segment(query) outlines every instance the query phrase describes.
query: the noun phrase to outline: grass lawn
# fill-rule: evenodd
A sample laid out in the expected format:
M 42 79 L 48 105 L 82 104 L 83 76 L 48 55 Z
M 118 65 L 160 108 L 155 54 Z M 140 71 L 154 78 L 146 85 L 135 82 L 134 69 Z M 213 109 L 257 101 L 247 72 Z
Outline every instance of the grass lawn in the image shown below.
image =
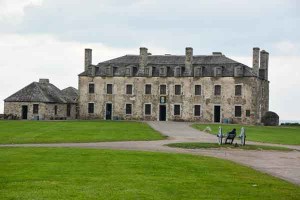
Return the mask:
M 300 127 L 291 127 L 285 126 L 287 127 L 281 126 L 276 127 L 256 126 L 249 126 L 233 124 L 228 125 L 226 124 L 193 124 L 192 127 L 193 127 L 201 131 L 202 131 L 207 127 L 209 126 L 212 130 L 212 134 L 213 134 L 217 135 L 219 126 L 221 126 L 223 130 L 223 133 L 226 133 L 230 131 L 234 128 L 238 129 L 237 130 L 237 136 L 238 134 L 239 136 L 241 127 L 245 127 L 247 136 L 246 140 L 261 142 L 280 144 L 299 145 L 300 145 Z
M 156 140 L 163 139 L 164 137 L 145 123 L 140 122 L 108 121 L 8 121 L 2 120 L 0 123 L 0 144 L 27 143 L 51 143 L 74 142 L 92 142 L 109 141 L 144 140 Z
M 106 199 L 169 199 L 176 200 L 189 199 L 265 199 L 300 199 L 300 187 L 229 161 L 208 157 L 178 154 L 108 150 L 61 148 L 0 148 L 0 199 Z
M 172 144 L 167 144 L 167 146 L 172 147 L 190 149 L 198 149 L 205 148 L 203 149 L 214 148 L 219 148 L 234 149 L 253 150 L 268 150 L 287 151 L 291 151 L 293 150 L 288 148 L 282 147 L 272 146 L 254 145 L 249 145 L 241 146 L 239 145 L 235 147 L 235 146 L 230 144 L 226 144 L 220 145 L 216 143 L 170 143 Z

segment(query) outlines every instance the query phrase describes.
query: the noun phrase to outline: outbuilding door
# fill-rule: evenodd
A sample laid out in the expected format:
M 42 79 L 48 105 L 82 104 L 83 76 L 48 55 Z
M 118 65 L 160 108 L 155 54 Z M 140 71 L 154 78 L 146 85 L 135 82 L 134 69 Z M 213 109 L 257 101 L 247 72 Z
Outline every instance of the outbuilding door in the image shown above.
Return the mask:
M 159 108 L 159 121 L 166 121 L 166 105 L 160 105 Z
M 26 120 L 28 117 L 28 106 L 24 105 L 22 107 L 22 119 Z

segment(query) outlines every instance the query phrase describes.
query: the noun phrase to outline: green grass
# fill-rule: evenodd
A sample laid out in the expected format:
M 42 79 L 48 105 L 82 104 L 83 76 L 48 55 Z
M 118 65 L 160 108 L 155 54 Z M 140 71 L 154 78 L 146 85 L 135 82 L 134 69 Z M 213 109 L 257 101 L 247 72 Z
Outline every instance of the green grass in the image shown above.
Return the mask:
M 239 146 L 241 145 L 235 146 L 230 144 L 226 144 L 220 145 L 217 143 L 170 143 L 172 144 L 167 144 L 167 146 L 172 147 L 190 149 L 198 149 L 205 148 L 203 149 L 215 148 L 222 149 L 220 148 L 229 149 L 234 149 L 253 150 L 268 150 L 287 151 L 291 151 L 293 150 L 288 148 L 282 147 L 273 146 L 255 145 L 251 145 Z
M 245 127 L 246 130 L 247 140 L 261 142 L 279 144 L 300 145 L 300 127 L 280 126 L 276 127 L 258 126 L 249 126 L 233 124 L 229 125 L 225 124 L 194 124 L 191 126 L 201 131 L 202 131 L 208 126 L 212 129 L 211 133 L 217 135 L 219 126 L 221 126 L 223 130 L 223 133 L 226 133 L 230 131 L 234 128 L 238 129 L 237 130 L 237 136 L 238 134 L 239 136 L 241 127 Z
M 300 187 L 244 166 L 239 165 L 229 161 L 208 157 L 178 154 L 126 151 L 87 149 L 56 148 L 0 148 L 0 199 L 92 199 L 160 199 L 184 200 L 197 199 L 268 199 L 300 199 Z
M 139 122 L 126 122 L 118 121 L 120 122 L 108 121 L 0 121 L 0 144 L 41 143 L 51 143 L 74 142 L 89 142 L 112 141 L 121 141 L 144 140 L 156 140 L 163 139 L 164 137 L 145 123 Z

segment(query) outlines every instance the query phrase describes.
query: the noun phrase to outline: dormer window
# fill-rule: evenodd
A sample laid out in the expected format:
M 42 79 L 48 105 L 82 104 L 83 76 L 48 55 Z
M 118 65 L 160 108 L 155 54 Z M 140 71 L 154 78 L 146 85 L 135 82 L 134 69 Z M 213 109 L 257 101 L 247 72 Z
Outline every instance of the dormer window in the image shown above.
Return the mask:
M 223 67 L 215 67 L 214 70 L 214 76 L 217 77 L 221 77 L 223 74 Z
M 106 71 L 105 72 L 106 76 L 112 76 L 112 68 L 113 67 L 110 66 L 106 67 Z
M 151 76 L 152 74 L 152 67 L 145 67 L 144 74 L 146 76 Z
M 242 77 L 244 73 L 243 67 L 242 66 L 238 66 L 234 68 L 234 76 L 237 77 Z
M 132 67 L 126 67 L 125 72 L 125 76 L 132 76 L 133 73 L 131 72 L 133 72 Z
M 160 67 L 159 70 L 159 76 L 166 76 L 167 72 L 166 67 Z
M 175 67 L 175 71 L 174 75 L 177 77 L 181 76 L 181 67 L 177 66 L 179 67 Z
M 194 76 L 197 77 L 201 77 L 202 75 L 202 67 L 195 67 L 194 70 Z

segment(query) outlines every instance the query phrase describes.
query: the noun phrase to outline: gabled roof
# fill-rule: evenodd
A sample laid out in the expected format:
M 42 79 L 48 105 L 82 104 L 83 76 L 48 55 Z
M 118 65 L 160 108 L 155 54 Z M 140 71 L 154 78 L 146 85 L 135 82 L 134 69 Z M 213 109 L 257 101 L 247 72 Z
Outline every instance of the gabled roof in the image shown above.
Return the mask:
M 55 103 L 66 103 L 70 102 L 71 104 L 70 100 L 62 91 L 52 84 L 48 82 L 33 82 L 27 86 L 10 96 L 3 101 L 8 102 L 34 102 Z
M 183 65 L 185 62 L 185 56 L 183 55 L 148 55 L 147 60 L 148 58 L 147 63 L 150 64 L 156 64 L 154 65 L 161 64 L 168 64 Z M 223 55 L 195 55 L 197 56 L 193 56 L 193 64 L 234 64 L 239 63 Z M 106 61 L 99 63 L 100 64 L 138 64 L 140 56 L 138 55 L 127 55 L 120 57 Z

